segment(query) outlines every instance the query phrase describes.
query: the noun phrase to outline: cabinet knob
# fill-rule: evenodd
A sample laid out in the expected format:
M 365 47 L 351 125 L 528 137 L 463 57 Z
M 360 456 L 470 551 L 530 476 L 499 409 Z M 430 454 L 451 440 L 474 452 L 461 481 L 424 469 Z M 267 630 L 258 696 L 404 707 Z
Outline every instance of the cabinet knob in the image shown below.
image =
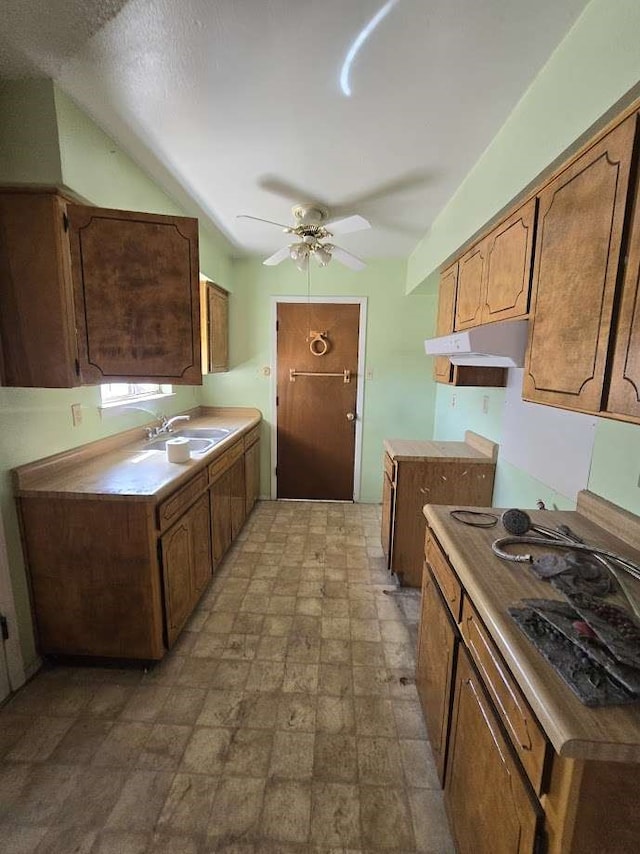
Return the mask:
M 346 416 L 347 420 L 352 422 L 353 421 L 355 420 L 355 413 L 351 412 L 348 412 Z

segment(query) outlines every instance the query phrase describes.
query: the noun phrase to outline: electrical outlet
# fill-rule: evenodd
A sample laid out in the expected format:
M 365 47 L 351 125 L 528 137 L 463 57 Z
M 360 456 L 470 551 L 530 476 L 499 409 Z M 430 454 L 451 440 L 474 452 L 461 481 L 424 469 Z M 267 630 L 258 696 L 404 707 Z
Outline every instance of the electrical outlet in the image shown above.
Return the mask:
M 73 426 L 78 426 L 82 424 L 83 417 L 82 414 L 82 407 L 80 403 L 71 405 L 71 409 L 72 419 Z
M 456 408 L 456 394 L 452 394 L 451 396 L 450 403 L 451 408 L 454 409 Z
M 366 380 L 373 380 L 373 368 L 367 368 L 366 373 Z
M 488 414 L 489 412 L 489 402 L 490 400 L 488 395 L 484 395 L 482 399 L 482 410 L 483 414 Z

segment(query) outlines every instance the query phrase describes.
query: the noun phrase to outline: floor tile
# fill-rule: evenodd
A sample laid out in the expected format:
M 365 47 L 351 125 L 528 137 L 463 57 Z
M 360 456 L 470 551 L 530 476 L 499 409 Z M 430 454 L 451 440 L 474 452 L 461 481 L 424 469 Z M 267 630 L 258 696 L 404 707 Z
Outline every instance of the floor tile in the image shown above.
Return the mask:
M 358 777 L 358 770 L 356 740 L 354 736 L 345 734 L 318 732 L 315 737 L 314 764 L 313 773 L 314 779 L 332 781 L 346 782 L 356 781 Z
M 326 696 L 318 696 L 317 705 L 317 727 L 318 731 L 337 733 L 353 732 L 355 728 L 355 715 L 352 697 Z
M 259 835 L 260 819 L 266 782 L 265 778 L 230 777 L 222 780 L 216 792 L 207 827 L 208 836 L 222 837 L 230 841 L 250 840 Z
M 106 823 L 106 827 L 110 829 L 123 829 L 142 832 L 153 830 L 159 817 L 170 789 L 173 778 L 173 774 L 165 772 L 153 772 L 137 770 L 130 774 L 122 788 L 120 795 Z
M 365 847 L 370 848 L 413 850 L 415 846 L 410 812 L 404 789 L 385 787 L 360 786 L 362 840 Z
M 47 760 L 57 746 L 74 723 L 75 718 L 53 717 L 43 716 L 35 719 L 31 725 L 25 731 L 23 735 L 6 754 L 7 759 L 18 761 L 38 762 Z
M 285 732 L 280 730 L 275 733 L 273 743 L 268 776 L 273 779 L 310 779 L 314 770 L 314 734 L 302 732 Z
M 234 731 L 230 740 L 222 773 L 226 776 L 239 776 L 266 777 L 270 759 L 274 735 L 272 730 L 240 728 Z
M 181 761 L 180 771 L 187 773 L 199 773 L 211 775 L 220 775 L 228 754 L 232 735 L 232 730 L 220 728 L 196 727 L 187 745 Z
M 215 793 L 220 781 L 217 776 L 198 774 L 179 773 L 173 778 L 170 789 L 157 823 L 158 830 L 165 832 L 204 834 L 206 831 Z
M 266 787 L 261 826 L 261 834 L 268 839 L 283 842 L 305 843 L 309 837 L 311 805 L 311 793 L 310 784 L 301 782 L 283 781 L 270 781 Z
M 358 737 L 357 742 L 359 780 L 361 784 L 378 785 L 403 786 L 404 782 L 400 748 L 398 740 L 390 738 L 374 738 Z
M 358 849 L 360 845 L 360 806 L 357 786 L 342 783 L 314 782 L 312 794 L 311 840 L 314 844 L 335 850 Z
M 277 714 L 277 728 L 286 731 L 293 731 L 316 732 L 316 699 L 314 695 L 285 694 L 280 697 Z M 286 670 L 285 672 L 285 683 L 286 681 Z

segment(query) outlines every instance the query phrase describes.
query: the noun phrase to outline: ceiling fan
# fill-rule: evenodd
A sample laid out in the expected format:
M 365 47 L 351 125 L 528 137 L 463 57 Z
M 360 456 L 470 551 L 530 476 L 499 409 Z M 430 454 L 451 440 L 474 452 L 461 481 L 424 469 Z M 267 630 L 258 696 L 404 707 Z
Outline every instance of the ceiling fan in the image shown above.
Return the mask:
M 323 242 L 337 234 L 345 234 L 370 228 L 370 224 L 365 218 L 355 215 L 330 220 L 328 208 L 314 203 L 307 205 L 295 205 L 292 211 L 296 224 L 291 226 L 248 215 L 239 215 L 238 218 L 249 219 L 278 226 L 287 234 L 295 235 L 299 240 L 280 249 L 264 261 L 264 265 L 276 265 L 288 258 L 292 259 L 300 271 L 307 271 L 309 264 L 309 258 L 313 257 L 319 266 L 326 266 L 333 258 L 353 270 L 362 270 L 366 265 L 361 259 L 344 249 L 330 242 Z

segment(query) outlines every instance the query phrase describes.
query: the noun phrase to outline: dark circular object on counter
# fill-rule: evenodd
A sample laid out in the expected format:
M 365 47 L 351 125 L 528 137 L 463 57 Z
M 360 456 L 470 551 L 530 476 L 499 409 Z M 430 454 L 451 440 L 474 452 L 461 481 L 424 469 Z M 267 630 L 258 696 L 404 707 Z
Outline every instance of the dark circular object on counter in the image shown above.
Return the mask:
M 503 512 L 501 519 L 503 526 L 508 533 L 515 536 L 521 536 L 531 529 L 532 521 L 529 515 L 524 511 L 516 508 L 512 508 Z

